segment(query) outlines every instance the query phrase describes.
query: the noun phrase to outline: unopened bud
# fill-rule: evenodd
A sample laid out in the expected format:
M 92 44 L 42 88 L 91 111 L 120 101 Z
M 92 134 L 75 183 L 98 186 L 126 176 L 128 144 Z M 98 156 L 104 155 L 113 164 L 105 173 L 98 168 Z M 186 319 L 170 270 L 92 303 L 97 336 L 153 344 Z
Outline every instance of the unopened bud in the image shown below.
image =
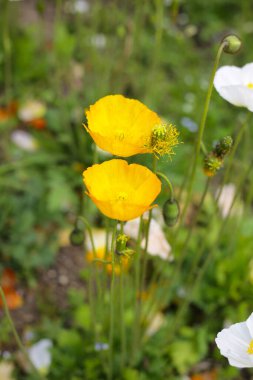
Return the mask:
M 211 177 L 215 175 L 216 175 L 217 171 L 222 167 L 222 160 L 212 154 L 207 155 L 209 156 L 205 156 L 203 169 L 206 176 Z
M 127 236 L 124 234 L 120 234 L 117 236 L 116 243 L 116 251 L 120 253 L 121 252 L 125 250 L 126 248 L 127 241 L 129 240 L 128 236 Z
M 179 207 L 177 200 L 173 199 L 169 199 L 164 203 L 163 208 L 163 216 L 165 224 L 170 227 L 174 226 L 177 222 L 179 217 L 180 212 Z
M 216 144 L 216 145 L 213 151 L 214 155 L 219 158 L 222 159 L 229 153 L 231 149 L 233 144 L 233 140 L 231 136 L 227 136 L 223 138 Z
M 74 228 L 71 233 L 69 238 L 72 245 L 77 246 L 81 246 L 83 244 L 84 240 L 84 232 L 81 230 L 77 228 Z
M 242 44 L 240 39 L 235 35 L 229 35 L 223 39 L 224 46 L 223 50 L 225 53 L 232 54 L 236 54 L 240 49 Z

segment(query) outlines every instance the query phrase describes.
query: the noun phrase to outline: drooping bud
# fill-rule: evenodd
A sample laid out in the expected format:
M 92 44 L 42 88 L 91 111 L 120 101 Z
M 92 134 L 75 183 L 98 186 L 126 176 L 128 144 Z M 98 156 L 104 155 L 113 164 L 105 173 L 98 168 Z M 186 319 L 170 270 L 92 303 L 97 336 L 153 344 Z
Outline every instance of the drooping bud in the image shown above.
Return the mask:
M 203 169 L 206 176 L 211 177 L 215 175 L 216 175 L 217 171 L 222 167 L 222 160 L 211 153 L 205 157 L 204 162 Z
M 176 127 L 171 124 L 164 124 L 166 123 L 155 126 L 154 128 L 153 128 L 150 139 L 147 144 L 146 147 L 152 151 L 156 156 L 170 155 L 174 154 L 173 147 L 174 147 L 179 144 L 178 138 L 179 134 L 179 132 Z
M 164 203 L 163 208 L 163 216 L 165 224 L 169 227 L 170 227 L 174 226 L 177 222 L 179 217 L 180 212 L 179 205 L 177 201 L 177 200 L 170 198 Z
M 225 43 L 224 46 L 223 50 L 225 53 L 232 54 L 236 54 L 240 49 L 242 44 L 240 38 L 235 35 L 229 35 L 224 38 L 222 42 Z
M 72 245 L 77 246 L 81 246 L 83 244 L 84 240 L 84 232 L 80 229 L 76 227 L 72 230 L 72 231 L 69 238 Z
M 229 153 L 231 149 L 233 144 L 233 140 L 231 136 L 227 136 L 223 138 L 215 145 L 213 152 L 216 157 L 222 159 Z

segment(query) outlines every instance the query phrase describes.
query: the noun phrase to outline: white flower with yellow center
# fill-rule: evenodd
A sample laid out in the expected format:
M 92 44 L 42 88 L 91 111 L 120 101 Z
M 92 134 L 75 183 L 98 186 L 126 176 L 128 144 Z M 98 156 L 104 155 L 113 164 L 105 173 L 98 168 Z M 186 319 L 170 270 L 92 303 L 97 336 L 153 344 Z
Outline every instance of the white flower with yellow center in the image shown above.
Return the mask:
M 214 81 L 214 85 L 218 93 L 226 100 L 232 104 L 236 106 L 246 107 L 249 111 L 253 112 L 253 63 L 249 63 L 241 68 L 234 66 L 224 66 L 218 69 L 215 75 Z
M 253 367 L 253 312 L 245 322 L 243 322 L 234 324 L 218 333 L 218 334 L 215 340 L 220 352 L 223 356 L 227 357 L 230 364 L 235 367 L 242 368 L 248 368 Z

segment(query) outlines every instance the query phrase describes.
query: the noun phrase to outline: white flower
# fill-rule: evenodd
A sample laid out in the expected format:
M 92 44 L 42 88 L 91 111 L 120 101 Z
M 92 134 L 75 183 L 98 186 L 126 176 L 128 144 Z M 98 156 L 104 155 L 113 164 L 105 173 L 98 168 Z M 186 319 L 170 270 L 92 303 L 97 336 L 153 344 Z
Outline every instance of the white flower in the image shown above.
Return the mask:
M 21 120 L 25 122 L 29 122 L 35 119 L 41 118 L 45 116 L 46 111 L 46 107 L 45 106 L 42 102 L 34 100 L 29 100 L 20 107 L 18 111 L 18 116 Z
M 149 235 L 148 244 L 147 250 L 150 255 L 154 256 L 158 256 L 162 259 L 166 260 L 172 258 L 171 253 L 171 248 L 159 223 L 153 218 L 150 223 Z M 130 237 L 136 240 L 137 238 L 140 220 L 139 218 L 132 220 L 127 222 L 124 227 L 124 233 Z M 145 246 L 145 239 L 143 239 L 141 243 L 141 247 L 144 248 Z
M 225 218 L 228 216 L 231 207 L 234 201 L 234 199 L 236 192 L 236 187 L 234 184 L 230 183 L 231 184 L 224 185 L 218 199 L 218 206 L 220 210 L 222 217 Z M 233 207 L 232 212 L 231 210 L 231 215 L 241 215 L 243 210 L 239 201 L 238 201 L 234 203 L 236 207 Z M 221 189 L 217 189 L 216 194 L 216 195 L 219 194 L 220 190 Z
M 102 228 L 96 228 L 92 229 L 92 234 L 95 248 L 97 251 L 101 250 L 105 250 L 106 246 L 106 230 Z M 87 234 L 86 241 L 86 248 L 88 252 L 92 252 L 93 251 L 91 239 L 90 241 L 90 236 L 91 235 Z M 109 242 L 109 246 L 110 246 L 111 240 L 111 232 L 108 237 Z
M 51 363 L 51 355 L 50 350 L 52 346 L 52 341 L 48 339 L 42 339 L 31 347 L 28 351 L 28 354 L 30 359 L 35 367 L 42 373 L 46 374 L 49 367 Z
M 253 63 L 249 63 L 241 68 L 234 66 L 224 66 L 218 69 L 215 75 L 214 81 L 214 85 L 217 91 L 220 95 L 222 97 L 233 105 L 245 107 L 249 110 L 253 112 Z
M 12 363 L 7 361 L 2 361 L 0 364 L 0 379 L 3 380 L 13 380 L 13 376 L 12 375 L 14 371 L 14 367 Z
M 158 312 L 152 319 L 147 329 L 146 333 L 149 337 L 153 335 L 161 328 L 165 321 L 165 319 L 164 315 L 160 312 Z
M 105 35 L 100 33 L 101 34 L 96 34 L 92 36 L 91 37 L 91 45 L 92 45 L 97 48 L 100 49 L 106 48 L 105 47 L 107 43 L 107 40 Z
M 35 139 L 28 133 L 24 131 L 20 130 L 15 130 L 11 135 L 11 139 L 14 144 L 20 148 L 25 150 L 28 151 L 34 151 L 37 149 L 38 145 Z
M 83 14 L 88 13 L 90 9 L 90 5 L 88 1 L 86 0 L 75 0 L 73 3 L 73 0 L 66 2 L 65 6 L 65 10 L 68 12 L 73 13 L 78 13 Z
M 236 188 L 234 184 L 227 184 L 229 185 L 225 185 L 222 190 L 220 196 L 218 200 L 218 205 L 220 210 L 223 217 L 224 218 L 227 216 L 232 205 L 234 198 L 236 190 Z M 219 194 L 219 190 L 220 192 L 219 188 L 216 193 L 217 194 Z
M 253 312 L 245 322 L 237 323 L 232 325 L 228 328 L 224 329 L 220 332 L 218 334 L 215 340 L 221 354 L 226 357 L 231 365 L 240 368 L 248 368 L 253 367 Z

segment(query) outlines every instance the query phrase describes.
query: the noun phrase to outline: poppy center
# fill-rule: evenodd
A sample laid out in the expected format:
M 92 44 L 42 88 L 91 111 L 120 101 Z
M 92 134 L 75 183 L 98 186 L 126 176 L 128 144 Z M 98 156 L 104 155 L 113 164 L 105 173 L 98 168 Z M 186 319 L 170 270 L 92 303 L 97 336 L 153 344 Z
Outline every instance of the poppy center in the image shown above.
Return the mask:
M 128 197 L 127 193 L 122 191 L 120 192 L 118 192 L 116 196 L 116 200 L 119 201 L 123 201 L 127 199 Z
M 249 89 L 253 89 L 253 83 L 251 82 L 247 84 L 247 86 Z
M 248 347 L 247 352 L 247 353 L 252 355 L 253 353 L 253 340 L 251 340 Z
M 120 129 L 116 131 L 115 134 L 115 138 L 120 141 L 122 141 L 125 137 L 124 131 Z

